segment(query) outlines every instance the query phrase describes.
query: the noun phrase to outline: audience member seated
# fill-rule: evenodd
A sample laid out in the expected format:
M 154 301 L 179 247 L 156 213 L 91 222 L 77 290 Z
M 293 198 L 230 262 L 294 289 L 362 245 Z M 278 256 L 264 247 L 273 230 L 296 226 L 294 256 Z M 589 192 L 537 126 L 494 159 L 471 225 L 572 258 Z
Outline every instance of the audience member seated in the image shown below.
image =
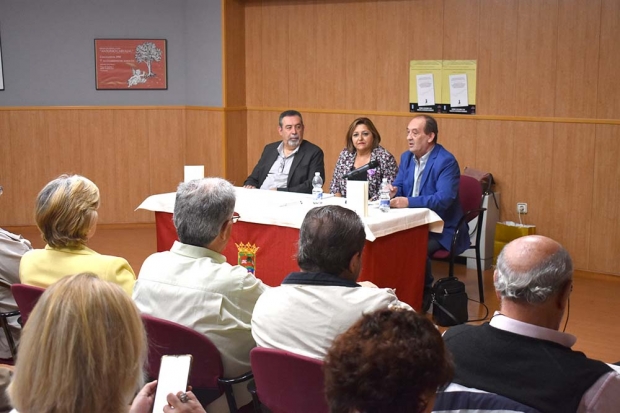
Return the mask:
M 233 225 L 237 219 L 234 213 L 235 199 L 235 188 L 227 181 L 220 178 L 205 178 L 180 184 L 177 191 L 173 219 L 180 241 L 175 242 L 170 251 L 156 253 L 147 258 L 142 266 L 133 294 L 134 301 L 143 313 L 183 325 L 206 335 L 221 352 L 225 377 L 235 377 L 250 371 L 249 351 L 256 346 L 250 331 L 252 313 L 257 300 L 267 287 L 242 266 L 230 266 L 222 253 L 230 238 Z M 251 402 L 245 383 L 233 386 L 238 407 Z M 225 397 L 224 394 L 206 408 L 210 412 L 229 412 Z
M 0 228 L 0 312 L 10 312 L 19 310 L 10 289 L 11 284 L 20 283 L 19 276 L 19 267 L 21 258 L 24 254 L 32 249 L 30 242 L 19 235 L 17 235 Z M 21 327 L 17 321 L 17 316 L 8 320 L 10 332 L 17 345 L 21 331 Z M 12 357 L 6 337 L 0 331 L 0 358 L 7 359 Z M 0 197 L 3 192 L 2 186 L 0 186 Z
M 143 367 L 147 354 L 147 339 L 137 308 L 119 286 L 103 281 L 93 274 L 80 274 L 64 277 L 46 290 L 35 307 L 24 329 L 13 380 L 9 387 L 8 393 L 15 412 L 26 413 L 108 413 L 113 412 L 150 413 L 152 409 L 156 382 L 149 383 L 136 395 L 143 383 Z
M 244 187 L 251 189 L 255 188 L 302 193 L 312 193 L 312 180 L 317 171 L 325 181 L 324 160 L 324 153 L 319 147 L 304 139 L 304 126 L 301 114 L 294 110 L 288 110 L 280 114 L 278 131 L 282 140 L 266 145 L 257 164 L 244 183 Z
M 494 284 L 500 303 L 500 311 L 496 313 L 490 322 L 479 326 L 463 325 L 452 327 L 443 335 L 446 345 L 453 355 L 455 364 L 455 383 L 465 386 L 499 394 L 543 412 L 617 412 L 620 405 L 620 375 L 605 363 L 588 358 L 582 353 L 571 349 L 577 339 L 573 336 L 559 331 L 573 286 L 573 265 L 568 252 L 557 242 L 542 236 L 526 236 L 511 242 L 500 253 L 494 275 Z
M 452 377 L 453 368 L 440 334 L 432 322 L 423 316 L 411 311 L 384 309 L 365 315 L 343 334 L 335 339 L 327 355 L 324 366 L 326 395 L 331 413 L 415 413 L 430 412 L 433 408 L 436 391 L 448 384 Z
M 302 272 L 289 273 L 280 286 L 269 290 L 258 300 L 252 320 L 252 333 L 258 346 L 279 349 L 314 358 L 323 359 L 334 338 L 346 330 L 361 317 L 363 313 L 379 309 L 399 307 L 411 310 L 410 306 L 398 300 L 393 290 L 385 288 L 379 288 L 369 283 L 365 287 L 356 282 L 360 273 L 365 237 L 364 225 L 357 213 L 339 206 L 329 205 L 312 209 L 307 214 L 301 225 L 297 260 Z
M 377 161 L 379 166 L 366 172 L 369 188 L 369 200 L 378 200 L 381 184 L 383 178 L 387 178 L 387 183 L 392 183 L 398 173 L 398 167 L 394 156 L 380 145 L 381 136 L 370 119 L 363 117 L 354 120 L 350 126 L 345 139 L 346 147 L 340 152 L 334 171 L 329 191 L 337 196 L 346 197 L 347 180 L 344 175 L 373 161 Z
M 21 260 L 19 274 L 22 283 L 45 288 L 67 275 L 83 272 L 95 273 L 104 280 L 119 284 L 130 296 L 135 282 L 135 275 L 133 270 L 124 258 L 99 254 L 86 246 L 90 238 L 94 235 L 98 218 L 97 210 L 100 202 L 99 188 L 92 182 L 81 175 L 62 175 L 47 184 L 38 195 L 36 200 L 35 219 L 43 239 L 47 244 L 44 249 L 35 249 L 25 254 Z

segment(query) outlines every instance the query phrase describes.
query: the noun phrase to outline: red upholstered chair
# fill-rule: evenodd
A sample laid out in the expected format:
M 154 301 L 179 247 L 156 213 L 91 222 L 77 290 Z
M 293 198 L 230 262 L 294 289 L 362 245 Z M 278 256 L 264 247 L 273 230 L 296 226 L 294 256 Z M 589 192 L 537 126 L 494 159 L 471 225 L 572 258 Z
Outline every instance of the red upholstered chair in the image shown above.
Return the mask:
M 141 315 L 148 336 L 149 346 L 147 373 L 150 378 L 154 379 L 158 377 L 162 355 L 174 355 L 191 354 L 193 359 L 189 382 L 192 387 L 192 391 L 204 407 L 225 393 L 230 413 L 251 410 L 251 404 L 241 410 L 237 408 L 232 389 L 232 385 L 246 381 L 253 377 L 251 372 L 236 378 L 227 379 L 223 378 L 223 368 L 220 353 L 213 343 L 204 335 L 179 324 L 147 315 Z
M 323 361 L 280 350 L 256 347 L 250 352 L 250 359 L 256 387 L 255 410 L 256 412 L 258 403 L 264 405 L 274 413 L 329 413 L 324 391 Z
M 441 249 L 432 254 L 431 259 L 449 260 L 449 276 L 454 277 L 454 261 L 456 257 L 456 252 L 454 248 L 462 227 L 468 228 L 467 224 L 474 219 L 478 218 L 476 229 L 476 239 L 468 249 L 475 249 L 478 284 L 480 302 L 484 302 L 483 282 L 480 255 L 480 241 L 482 230 L 482 225 L 485 208 L 481 208 L 483 197 L 482 187 L 479 181 L 469 176 L 461 175 L 459 186 L 459 201 L 464 214 L 458 224 L 457 229 L 453 237 L 450 251 Z
M 21 323 L 23 327 L 26 323 L 29 315 L 45 290 L 44 288 L 22 284 L 13 284 L 11 287 L 11 291 L 21 314 Z

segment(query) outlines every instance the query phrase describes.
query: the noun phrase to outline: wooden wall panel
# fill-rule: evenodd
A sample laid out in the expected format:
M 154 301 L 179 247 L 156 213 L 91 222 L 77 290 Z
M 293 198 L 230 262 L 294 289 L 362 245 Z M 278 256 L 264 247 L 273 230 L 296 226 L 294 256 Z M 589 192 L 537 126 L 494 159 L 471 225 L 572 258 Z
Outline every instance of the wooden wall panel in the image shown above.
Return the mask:
M 444 0 L 444 20 L 443 18 L 444 31 L 443 59 L 450 60 L 472 60 L 478 58 L 479 23 L 479 0 Z
M 443 27 L 444 29 L 443 20 L 444 6 L 442 1 L 432 0 L 415 0 L 410 2 L 411 6 L 410 16 L 414 23 L 410 23 L 411 31 L 407 33 L 413 41 L 413 49 L 411 55 L 407 58 L 410 60 L 439 60 L 443 59 Z
M 185 140 L 186 131 L 185 126 L 185 114 L 183 110 L 149 110 L 148 115 L 149 157 L 151 165 L 150 178 L 150 188 L 153 193 L 175 192 L 178 183 L 183 181 L 184 168 Z
M 317 4 L 317 13 L 320 17 L 315 28 L 308 28 L 312 32 L 316 42 L 316 90 L 318 102 L 317 107 L 323 109 L 344 108 L 346 100 L 346 65 L 343 57 L 346 51 L 345 46 L 345 34 L 349 25 L 353 24 L 348 17 L 347 12 L 349 5 L 345 3 L 334 3 L 322 1 Z M 297 105 L 294 101 L 290 105 Z
M 262 23 L 259 37 L 261 41 L 262 65 L 263 80 L 262 97 L 263 104 L 278 107 L 289 106 L 289 69 L 291 49 L 297 46 L 289 38 L 289 30 L 293 31 L 290 36 L 294 38 L 293 33 L 299 29 L 295 24 L 296 16 L 292 15 L 290 7 L 282 7 L 276 2 L 264 2 L 262 10 Z
M 0 184 L 4 189 L 4 193 L 0 198 L 0 227 L 4 227 L 15 209 L 14 196 L 17 187 L 11 179 L 12 172 L 11 167 L 11 161 L 13 154 L 11 142 L 10 123 L 10 113 L 5 111 L 0 111 Z
M 618 67 L 620 67 L 620 29 L 620 1 L 616 0 L 602 0 L 600 45 L 598 93 L 597 118 L 606 119 L 620 119 L 620 83 L 618 80 Z M 594 65 L 590 68 L 594 71 Z
M 186 123 L 187 133 L 185 151 L 185 165 L 205 165 L 205 176 L 212 176 L 225 177 L 224 122 L 224 111 L 216 111 L 188 108 L 186 111 Z
M 378 83 L 382 83 L 377 74 L 377 59 L 372 55 L 376 55 L 377 42 L 375 32 L 372 28 L 376 27 L 377 6 L 376 2 L 358 2 L 355 8 L 349 8 L 347 29 L 345 33 L 345 54 L 341 57 L 345 62 L 345 94 L 346 98 L 345 109 L 354 110 L 376 110 Z
M 477 130 L 477 135 L 475 140 L 476 154 L 476 161 L 473 167 L 491 172 L 496 180 L 496 191 L 501 193 L 500 206 L 500 218 L 503 220 L 508 220 L 512 218 L 508 212 L 515 202 L 514 187 L 512 183 L 514 182 L 514 122 L 496 121 L 478 121 Z
M 247 172 L 246 177 L 250 174 L 257 163 L 261 155 L 266 144 L 276 141 L 281 140 L 278 130 L 278 119 L 280 112 L 272 111 L 253 111 L 249 110 L 247 114 L 247 128 L 248 132 L 247 147 Z M 305 117 L 304 122 L 306 125 L 304 138 L 310 140 L 314 143 L 312 127 L 309 128 Z
M 307 114 L 305 118 L 312 129 L 312 133 L 308 128 L 306 131 L 306 138 L 323 149 L 324 155 L 325 171 L 326 177 L 323 188 L 325 192 L 329 192 L 329 188 L 333 175 L 334 168 L 339 155 L 342 150 L 346 145 L 345 140 L 346 133 L 350 124 L 357 116 L 353 115 L 335 114 Z
M 455 156 L 459 164 L 461 172 L 468 166 L 475 167 L 476 163 L 476 146 L 478 130 L 476 121 L 464 119 L 444 119 L 438 119 L 438 130 L 439 128 L 438 142 L 442 145 Z
M 564 0 L 559 2 L 558 33 L 557 70 L 556 79 L 555 116 L 564 117 L 595 118 L 596 112 L 598 73 L 593 66 L 593 62 L 598 62 L 599 54 L 599 41 L 601 10 L 601 0 Z
M 236 186 L 242 186 L 249 173 L 248 166 L 247 111 L 230 111 L 225 112 L 226 144 L 226 168 L 225 177 Z
M 516 96 L 517 114 L 525 116 L 554 116 L 554 111 L 556 72 L 556 65 L 558 22 L 558 7 L 557 0 L 520 0 L 518 11 L 517 69 Z
M 617 274 L 620 267 L 620 240 L 618 236 L 620 232 L 620 164 L 618 160 L 618 149 L 620 141 L 620 126 L 612 125 L 596 125 L 596 138 L 594 160 L 594 175 L 592 197 L 592 203 L 597 206 L 591 210 L 591 233 L 589 247 L 589 255 L 588 270 Z M 584 196 L 588 196 L 586 189 L 584 187 Z
M 245 10 L 243 0 L 224 0 L 225 42 L 224 56 L 225 70 L 225 79 L 224 106 L 240 107 L 245 106 L 246 100 L 246 77 L 245 58 L 246 54 L 245 35 Z
M 519 217 L 516 211 L 516 202 L 526 202 L 528 206 L 528 214 L 522 216 L 523 223 L 536 225 L 538 234 L 547 235 L 551 229 L 551 223 L 553 215 L 552 200 L 548 195 L 552 185 L 552 176 L 549 172 L 552 166 L 554 147 L 554 129 L 553 124 L 540 122 L 514 122 L 513 175 L 511 185 L 513 189 L 513 202 L 505 205 L 506 210 L 503 218 L 519 222 Z
M 377 3 L 377 13 L 374 19 L 374 32 L 376 48 L 376 60 L 366 54 L 358 55 L 358 64 L 363 64 L 371 59 L 376 61 L 376 77 L 378 85 L 375 101 L 377 110 L 386 111 L 404 111 L 409 107 L 409 91 L 402 81 L 409 78 L 409 63 L 413 41 L 409 35 L 410 27 L 410 3 L 402 1 L 386 1 Z M 371 107 L 365 107 L 366 111 Z M 401 39 L 395 42 L 394 39 Z
M 550 195 L 552 213 L 548 236 L 563 244 L 571 254 L 575 267 L 582 269 L 588 269 L 588 258 L 590 238 L 591 220 L 586 218 L 591 216 L 593 205 L 592 195 L 594 167 L 595 125 L 554 124 L 553 162 L 549 172 L 553 175 Z
M 263 79 L 267 74 L 263 68 L 263 44 L 264 40 L 261 35 L 262 27 L 262 1 L 258 0 L 246 1 L 244 12 L 245 22 L 245 68 L 246 90 L 246 106 L 266 106 L 269 102 L 264 102 L 262 92 L 264 88 Z
M 485 115 L 516 115 L 515 95 L 516 91 L 517 35 L 517 22 L 518 0 L 481 0 L 480 13 L 480 44 L 478 64 L 477 101 L 477 113 Z
M 319 63 L 316 58 L 317 46 L 314 36 L 314 30 L 297 30 L 298 27 L 311 28 L 316 27 L 318 20 L 317 7 L 315 1 L 294 1 L 290 8 L 290 15 L 295 17 L 288 19 L 289 27 L 289 46 L 285 52 L 288 63 L 288 83 L 289 97 L 286 106 L 291 102 L 295 102 L 295 106 L 301 108 L 316 107 L 318 102 L 316 86 L 317 80 L 316 70 Z

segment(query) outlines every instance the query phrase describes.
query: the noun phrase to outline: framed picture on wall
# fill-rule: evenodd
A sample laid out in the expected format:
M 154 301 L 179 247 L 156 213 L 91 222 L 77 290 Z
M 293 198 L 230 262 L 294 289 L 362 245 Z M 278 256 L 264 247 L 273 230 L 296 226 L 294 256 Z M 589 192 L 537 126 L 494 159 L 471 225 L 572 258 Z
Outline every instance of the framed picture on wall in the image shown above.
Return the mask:
M 3 66 L 2 55 L 1 38 L 0 41 L 0 91 L 2 91 L 6 88 L 4 86 L 3 73 Z
M 94 39 L 95 51 L 95 64 L 96 90 L 167 90 L 167 39 Z

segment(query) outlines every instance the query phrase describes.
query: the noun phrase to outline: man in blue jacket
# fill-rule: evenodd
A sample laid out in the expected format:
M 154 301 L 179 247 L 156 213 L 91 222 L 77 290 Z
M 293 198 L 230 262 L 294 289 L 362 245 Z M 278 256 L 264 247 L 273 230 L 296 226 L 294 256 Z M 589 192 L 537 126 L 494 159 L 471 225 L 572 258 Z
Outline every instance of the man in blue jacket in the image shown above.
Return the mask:
M 437 122 L 433 117 L 426 115 L 420 115 L 411 120 L 407 129 L 408 150 L 402 154 L 399 166 L 399 170 L 390 192 L 392 198 L 390 204 L 392 208 L 429 208 L 438 214 L 444 222 L 444 228 L 442 233 L 429 233 L 428 248 L 428 257 L 440 249 L 450 250 L 452 239 L 459 221 L 463 215 L 458 198 L 458 192 L 460 177 L 460 169 L 455 157 L 442 146 L 437 143 L 438 131 Z M 423 307 L 426 312 L 430 306 L 430 292 L 433 281 L 430 258 L 427 258 Z M 460 254 L 468 248 L 470 244 L 467 228 L 463 228 L 456 245 L 456 253 Z

